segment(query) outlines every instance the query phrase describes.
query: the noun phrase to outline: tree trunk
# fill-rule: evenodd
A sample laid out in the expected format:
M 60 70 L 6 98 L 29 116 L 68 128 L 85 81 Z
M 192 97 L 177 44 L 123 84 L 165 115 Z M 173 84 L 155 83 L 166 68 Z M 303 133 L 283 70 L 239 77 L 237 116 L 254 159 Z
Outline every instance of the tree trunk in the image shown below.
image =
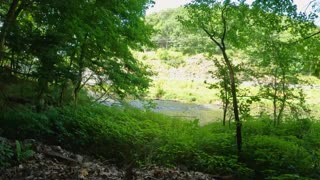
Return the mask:
M 225 103 L 224 101 L 223 110 L 223 126 L 227 125 L 226 124 L 226 122 L 227 110 L 229 102 L 227 100 Z
M 239 115 L 239 111 L 237 97 L 236 87 L 235 80 L 235 76 L 233 68 L 229 59 L 226 53 L 226 51 L 224 47 L 221 50 L 226 64 L 229 72 L 230 83 L 232 98 L 234 114 L 236 125 L 236 131 L 237 145 L 238 153 L 240 154 L 242 147 L 242 137 L 241 126 L 242 126 Z
M 223 104 L 223 126 L 225 126 L 226 122 L 227 113 L 229 105 L 229 94 L 228 90 L 227 83 L 224 83 L 224 88 L 225 98 Z M 226 79 L 227 79 L 226 75 L 227 76 L 226 74 L 224 80 L 227 81 Z
M 0 64 L 2 63 L 4 56 L 4 47 L 6 39 L 6 36 L 11 26 L 13 21 L 14 21 L 17 16 L 16 12 L 19 5 L 20 0 L 13 0 L 13 2 L 11 4 L 8 12 L 3 23 L 3 25 L 1 29 L 0 36 Z
M 222 35 L 217 38 L 221 41 L 219 42 L 215 36 L 215 32 L 211 33 L 204 25 L 202 28 L 205 32 L 210 38 L 219 48 L 221 51 L 226 65 L 228 70 L 230 82 L 232 100 L 234 113 L 234 116 L 236 124 L 236 138 L 238 154 L 238 158 L 240 159 L 240 157 L 242 146 L 242 135 L 241 128 L 242 126 L 239 115 L 239 109 L 237 99 L 237 93 L 235 81 L 235 76 L 232 64 L 231 63 L 226 52 L 225 40 L 227 33 L 227 22 L 225 16 L 225 14 L 227 10 L 227 5 L 225 5 L 222 10 L 221 15 L 221 19 L 223 23 L 223 31 Z
M 273 99 L 273 110 L 274 122 L 274 126 L 276 126 L 277 118 L 277 93 L 278 95 L 277 90 L 277 76 L 275 75 L 274 83 L 273 86 L 274 90 Z
M 66 93 L 67 85 L 66 79 L 62 84 L 60 88 L 59 102 L 59 106 L 62 106 L 64 102 L 63 101 Z
M 277 118 L 277 124 L 280 125 L 282 119 L 282 115 L 286 106 L 287 98 L 287 91 L 285 82 L 286 80 L 285 71 L 286 70 L 282 69 L 282 80 L 281 84 L 282 92 L 281 104 L 279 112 Z
M 39 89 L 37 100 L 36 106 L 37 112 L 40 112 L 44 110 L 45 109 L 46 99 L 45 99 L 48 89 L 48 81 L 46 77 L 40 77 L 38 80 L 38 91 Z
M 78 73 L 76 79 L 75 86 L 73 91 L 74 99 L 74 103 L 76 107 L 77 105 L 78 97 L 78 93 L 79 93 L 82 87 L 82 80 L 84 69 L 85 50 L 86 46 L 86 42 L 88 38 L 88 34 L 87 34 L 83 43 L 81 46 L 80 55 L 78 63 Z

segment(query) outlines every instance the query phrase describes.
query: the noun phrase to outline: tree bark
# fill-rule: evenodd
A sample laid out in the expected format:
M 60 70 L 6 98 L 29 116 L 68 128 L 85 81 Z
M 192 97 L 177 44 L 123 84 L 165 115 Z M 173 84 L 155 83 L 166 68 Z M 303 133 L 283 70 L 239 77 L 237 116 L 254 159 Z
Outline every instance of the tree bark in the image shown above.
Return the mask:
M 282 120 L 282 115 L 286 106 L 287 98 L 287 91 L 285 82 L 286 80 L 285 71 L 286 70 L 282 69 L 282 80 L 281 84 L 282 88 L 281 86 L 282 90 L 282 97 L 280 101 L 281 103 L 280 109 L 277 117 L 277 125 L 281 125 L 280 124 Z
M 277 104 L 277 97 L 278 93 L 277 86 L 277 70 L 274 78 L 273 87 L 274 88 L 273 91 L 274 89 L 273 96 L 273 110 L 274 122 L 274 126 L 276 126 L 277 122 L 277 107 L 278 109 Z
M 226 64 L 229 72 L 230 83 L 232 98 L 234 114 L 236 125 L 236 131 L 237 145 L 238 153 L 240 153 L 242 149 L 242 137 L 241 126 L 242 126 L 239 115 L 239 109 L 238 105 L 236 87 L 235 80 L 235 76 L 233 68 L 229 59 L 226 53 L 226 51 L 224 47 L 221 50 Z
M 16 12 L 18 8 L 20 0 L 13 0 L 13 2 L 11 4 L 2 26 L 0 34 L 0 64 L 2 63 L 4 56 L 4 47 L 6 39 L 7 34 L 11 26 L 13 21 L 14 21 L 17 16 Z
M 83 43 L 81 46 L 80 55 L 78 63 L 78 73 L 76 79 L 75 86 L 73 91 L 74 99 L 74 103 L 76 107 L 77 105 L 78 99 L 78 95 L 80 91 L 83 86 L 82 85 L 82 81 L 84 69 L 84 65 L 85 53 L 86 44 L 88 37 L 88 32 Z
M 227 113 L 229 105 L 229 96 L 228 87 L 227 83 L 224 83 L 224 88 L 225 98 L 223 104 L 224 102 L 223 107 L 223 126 L 227 125 L 226 124 L 226 121 Z M 228 81 L 226 76 L 228 75 L 224 75 L 224 81 Z

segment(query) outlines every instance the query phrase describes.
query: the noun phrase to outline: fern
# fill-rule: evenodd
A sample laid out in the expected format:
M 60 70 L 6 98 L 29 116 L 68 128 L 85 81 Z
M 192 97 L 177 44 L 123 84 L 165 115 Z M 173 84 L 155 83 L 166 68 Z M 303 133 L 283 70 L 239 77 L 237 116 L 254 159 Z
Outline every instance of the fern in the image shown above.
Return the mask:
M 18 162 L 21 162 L 26 160 L 30 158 L 34 155 L 34 151 L 31 149 L 31 145 L 29 144 L 27 144 L 23 147 L 20 141 L 16 140 L 15 142 L 16 146 L 16 157 Z
M 18 162 L 22 161 L 21 160 L 21 156 L 22 152 L 21 143 L 17 140 L 15 141 L 16 149 L 16 157 Z

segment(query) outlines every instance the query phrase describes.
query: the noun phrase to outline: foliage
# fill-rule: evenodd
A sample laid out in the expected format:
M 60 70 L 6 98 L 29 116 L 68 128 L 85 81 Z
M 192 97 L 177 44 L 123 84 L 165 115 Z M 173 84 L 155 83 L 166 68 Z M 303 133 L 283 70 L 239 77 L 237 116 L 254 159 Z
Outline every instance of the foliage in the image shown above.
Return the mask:
M 9 140 L 6 139 L 1 137 L 0 152 L 0 168 L 7 167 L 17 163 L 20 163 L 28 159 L 33 156 L 34 152 L 32 149 L 32 148 L 31 144 L 25 144 L 17 140 L 15 142 L 15 146 L 11 145 L 9 141 Z
M 16 159 L 19 163 L 20 162 L 24 161 L 33 156 L 34 153 L 32 149 L 32 145 L 30 144 L 24 144 L 17 140 L 15 141 L 16 149 Z
M 179 23 L 178 19 L 187 16 L 186 12 L 184 8 L 179 8 L 173 9 L 166 10 L 156 13 L 151 14 L 146 17 L 146 22 L 153 27 L 154 31 L 152 35 L 152 41 L 156 44 L 158 48 L 163 49 L 169 49 L 191 55 L 201 53 L 210 47 L 210 42 L 201 31 L 195 33 L 184 28 L 181 23 Z
M 164 89 L 163 90 L 161 86 L 157 86 L 157 88 L 155 96 L 157 99 L 161 99 L 166 93 Z
M 207 38 L 211 40 L 213 47 L 219 48 L 220 52 L 223 57 L 223 66 L 218 67 L 221 71 L 225 70 L 227 73 L 219 73 L 221 78 L 225 77 L 229 81 L 223 87 L 228 95 L 228 88 L 225 86 L 230 86 L 230 92 L 232 100 L 233 113 L 236 125 L 237 148 L 239 153 L 241 152 L 242 144 L 242 140 L 241 123 L 239 111 L 240 112 L 237 91 L 238 86 L 236 82 L 236 75 L 238 74 L 235 70 L 235 65 L 227 50 L 234 44 L 242 44 L 242 36 L 238 35 L 244 29 L 241 24 L 245 22 L 245 13 L 248 7 L 242 0 L 239 4 L 229 1 L 201 0 L 194 0 L 185 6 L 188 16 L 184 19 L 179 20 L 185 27 L 190 29 L 202 31 L 206 34 Z M 227 109 L 224 107 L 224 118 Z M 226 104 L 228 100 L 224 99 L 222 101 Z
M 270 136 L 256 136 L 247 141 L 247 147 L 248 151 L 244 152 L 248 158 L 248 163 L 249 167 L 255 167 L 255 170 L 261 173 L 262 176 L 265 177 L 293 172 L 300 174 L 308 174 L 309 172 L 313 172 L 312 165 L 310 166 L 311 161 L 312 163 L 311 157 L 312 158 L 306 149 L 293 142 L 288 141 L 274 137 Z M 253 147 L 256 148 L 253 152 L 249 149 L 253 150 Z M 287 150 L 290 149 L 290 151 Z
M 14 152 L 13 151 L 9 145 L 2 141 L 0 145 L 0 167 L 6 167 L 10 165 L 11 165 L 12 161 L 12 157 L 14 156 Z
M 257 26 L 249 33 L 254 37 L 260 37 L 258 38 L 253 38 L 248 49 L 250 56 L 251 63 L 255 66 L 254 69 L 262 69 L 254 75 L 261 87 L 259 96 L 272 102 L 273 106 L 273 116 L 275 125 L 280 123 L 285 116 L 289 113 L 300 115 L 302 115 L 309 110 L 304 105 L 304 92 L 295 85 L 307 82 L 301 82 L 297 75 L 303 67 L 302 63 L 305 59 L 304 54 L 310 54 L 307 52 L 299 53 L 300 46 L 303 41 L 297 41 L 296 38 L 300 36 L 299 32 L 301 28 L 307 31 L 307 27 L 302 24 L 307 24 L 307 20 L 300 22 L 299 20 L 304 18 L 304 16 L 298 16 L 295 5 L 288 1 L 288 2 L 281 4 L 281 7 L 274 8 L 270 7 L 271 5 L 261 1 L 257 1 L 253 4 L 251 21 Z M 269 14 L 265 11 L 276 11 Z M 281 16 L 284 14 L 288 15 L 285 17 Z M 285 27 L 293 27 L 289 29 Z M 297 110 L 298 112 L 293 112 Z
M 285 121 L 280 126 L 274 127 L 271 119 L 254 119 L 244 122 L 244 147 L 241 164 L 236 157 L 230 154 L 236 154 L 236 143 L 233 130 L 234 124 L 230 128 L 219 123 L 213 123 L 200 127 L 197 121 L 187 121 L 169 117 L 151 112 L 123 107 L 106 107 L 99 105 L 79 106 L 75 108 L 68 106 L 49 110 L 39 114 L 24 110 L 19 116 L 12 112 L 4 112 L 0 122 L 4 135 L 13 139 L 26 138 L 35 138 L 51 144 L 58 144 L 65 148 L 102 157 L 123 166 L 133 163 L 137 166 L 149 164 L 156 164 L 170 167 L 175 166 L 214 174 L 233 175 L 240 179 L 273 178 L 287 174 L 294 174 L 300 177 L 319 178 L 320 154 L 318 150 L 320 146 L 319 137 L 319 123 L 307 119 L 299 121 Z M 22 152 L 28 149 L 21 147 Z M 18 128 L 20 133 L 14 133 Z M 23 117 L 23 121 L 16 117 Z
M 177 68 L 185 63 L 185 60 L 183 54 L 181 52 L 171 51 L 173 50 L 161 49 L 157 49 L 156 53 L 157 59 L 162 60 L 162 61 L 170 66 Z
M 38 139 L 45 140 L 45 135 L 51 133 L 50 129 L 48 129 L 48 127 L 50 123 L 48 118 L 45 114 L 41 114 L 35 113 L 30 110 L 23 108 L 24 109 L 19 109 L 19 112 L 18 112 L 11 110 L 4 112 L 1 113 L 0 118 L 0 123 L 2 127 L 6 127 L 7 128 L 3 128 L 3 133 L 8 137 L 14 139 L 18 139 L 13 137 L 18 137 L 22 138 L 24 137 L 28 137 L 32 134 Z
M 264 1 L 256 0 L 250 6 L 242 1 L 236 2 L 230 2 L 230 7 L 228 13 L 225 17 L 227 21 L 227 37 L 224 39 L 227 44 L 227 49 L 231 49 L 227 53 L 232 61 L 237 61 L 236 57 L 240 59 L 240 72 L 236 72 L 240 85 L 243 80 L 250 80 L 258 83 L 261 88 L 259 94 L 243 93 L 244 89 L 238 90 L 241 96 L 248 96 L 243 99 L 239 98 L 242 118 L 246 118 L 251 115 L 249 111 L 253 103 L 256 106 L 263 106 L 266 102 L 266 110 L 272 103 L 273 109 L 267 112 L 274 116 L 274 124 L 279 124 L 284 118 L 304 118 L 310 113 L 309 109 L 305 102 L 304 88 L 299 88 L 299 84 L 304 84 L 309 85 L 310 83 L 299 78 L 300 74 L 318 75 L 319 46 L 318 29 L 314 23 L 315 13 L 311 12 L 308 14 L 298 12 L 294 2 L 288 0 L 277 5 L 278 1 Z M 203 27 L 212 20 L 211 26 L 206 29 L 215 31 L 214 35 L 218 36 L 222 36 L 222 23 L 218 12 L 222 7 L 224 3 L 228 4 L 230 1 L 222 1 L 206 0 L 204 1 L 195 1 L 187 7 L 202 5 L 199 11 L 194 11 L 195 20 L 201 19 L 199 15 L 202 11 L 206 19 L 203 23 L 184 23 L 188 26 L 184 28 L 177 21 L 183 21 L 188 19 L 188 8 L 183 9 L 181 8 L 156 13 L 148 16 L 147 21 L 157 30 L 152 39 L 167 39 L 170 48 L 183 52 L 185 52 L 178 48 L 178 43 L 184 40 L 177 40 L 176 36 L 192 40 L 191 36 L 197 36 L 197 39 L 203 39 L 206 35 L 198 27 Z M 195 41 L 198 46 L 200 43 L 203 48 L 200 52 L 215 54 L 219 54 L 219 48 L 215 48 L 201 44 L 200 42 Z M 244 50 L 243 56 L 239 57 L 234 56 L 232 51 L 238 52 Z M 204 5 L 213 3 L 212 8 L 216 8 L 216 11 L 212 12 Z M 315 10 L 318 7 L 314 0 L 311 4 Z M 217 72 L 213 72 L 215 77 L 219 77 Z M 226 97 L 222 87 L 222 97 Z M 226 98 L 221 101 L 226 105 Z M 207 39 L 206 44 L 211 44 Z M 225 80 L 221 82 L 223 87 Z M 234 67 L 238 64 L 234 62 Z M 213 20 L 209 17 L 215 17 Z
M 210 50 L 210 54 L 221 53 L 224 61 L 214 60 L 219 69 L 215 75 L 224 80 L 219 82 L 221 97 L 226 106 L 232 96 L 235 123 L 230 123 L 228 127 L 216 123 L 200 126 L 198 120 L 187 121 L 129 107 L 107 107 L 93 103 L 80 104 L 81 91 L 90 80 L 95 82 L 92 89 L 101 88 L 100 92 L 122 98 L 128 95 L 139 97 L 145 92 L 150 82 L 149 76 L 153 74 L 133 56 L 134 52 L 149 45 L 149 26 L 144 23 L 144 11 L 152 1 L 146 0 L 110 1 L 85 1 L 73 0 L 68 3 L 50 0 L 11 0 L 0 4 L 0 86 L 1 100 L 0 119 L 1 135 L 14 139 L 32 138 L 51 144 L 57 144 L 67 149 L 98 156 L 123 166 L 131 165 L 138 166 L 152 164 L 201 171 L 213 174 L 232 175 L 239 179 L 320 179 L 320 123 L 301 116 L 301 111 L 308 115 L 303 92 L 296 89 L 295 85 L 299 83 L 298 72 L 308 72 L 317 75 L 319 70 L 319 53 L 318 48 L 319 40 L 315 35 L 307 37 L 303 36 L 317 30 L 312 21 L 303 14 L 298 14 L 292 0 L 276 1 L 257 0 L 250 6 L 241 1 L 194 0 L 184 9 L 166 11 L 149 16 L 146 21 L 156 29 L 153 39 L 160 47 L 151 59 L 157 58 L 174 67 L 182 66 L 184 62 L 184 53 L 196 53 Z M 208 96 L 202 94 L 202 90 L 190 91 L 191 86 L 198 86 L 197 82 L 182 84 L 179 93 L 172 93 L 164 89 L 165 85 L 176 88 L 179 84 L 173 81 L 168 85 L 160 81 L 154 93 L 154 97 L 173 99 L 182 97 L 191 101 L 208 101 Z M 0 166 L 10 166 L 14 157 L 17 162 L 25 160 L 33 154 L 32 148 L 16 140 L 15 149 L 1 142 L 0 147 Z M 273 105 L 273 119 L 268 112 L 262 112 L 258 118 L 253 118 L 250 113 L 252 101 L 259 101 L 260 97 Z M 236 88 L 247 75 L 262 83 L 259 97 L 250 96 L 251 90 Z M 235 50 L 244 50 L 249 57 L 247 64 L 236 63 Z M 19 98 L 36 99 L 37 102 L 26 102 L 26 106 L 9 103 L 10 107 L 5 107 L 7 101 Z M 251 74 L 238 66 L 250 66 L 251 72 L 260 71 L 256 74 Z M 72 100 L 79 106 L 66 106 Z M 239 121 L 238 108 L 241 116 L 246 121 Z M 23 80 L 27 82 L 25 86 L 18 83 Z M 178 23 L 177 19 L 184 23 L 185 27 Z M 244 144 L 241 151 L 242 135 Z
M 141 46 L 150 44 L 149 37 L 150 29 L 144 22 L 145 9 L 153 2 L 149 0 L 111 1 L 106 2 L 98 1 L 83 1 L 73 0 L 68 3 L 49 0 L 44 1 L 34 0 L 26 1 L 14 0 L 1 3 L 0 8 L 0 21 L 5 23 L 1 28 L 0 59 L 0 72 L 8 70 L 8 74 L 37 82 L 35 94 L 37 102 L 38 110 L 43 110 L 52 96 L 48 89 L 53 88 L 58 89 L 59 94 L 58 98 L 53 99 L 56 104 L 62 104 L 65 96 L 72 97 L 77 105 L 78 94 L 89 80 L 103 87 L 103 85 L 109 85 L 108 93 L 112 93 L 122 98 L 129 94 L 138 97 L 144 93 L 150 82 L 148 69 L 133 57 L 130 50 L 139 50 Z M 65 94 L 66 89 L 72 87 L 72 94 Z
M 36 115 L 27 111 L 23 112 L 25 118 L 28 117 L 29 121 L 19 121 L 13 112 L 7 112 L 0 120 L 1 127 L 5 130 L 2 134 L 12 138 L 23 137 L 36 138 L 45 142 L 57 144 L 69 149 L 73 150 L 97 155 L 108 159 L 123 166 L 133 162 L 137 165 L 152 164 L 157 164 L 167 166 L 172 166 L 185 167 L 189 169 L 205 171 L 211 173 L 218 172 L 218 169 L 224 169 L 224 174 L 241 173 L 234 169 L 226 169 L 229 162 L 233 162 L 233 166 L 245 168 L 245 166 L 238 164 L 233 158 L 226 154 L 222 157 L 218 157 L 220 152 L 212 149 L 223 149 L 219 142 L 223 142 L 226 135 L 210 136 L 204 138 L 204 134 L 212 134 L 199 127 L 198 121 L 188 122 L 181 120 L 164 116 L 147 111 L 146 112 L 135 109 L 126 108 L 106 107 L 98 105 L 92 106 L 78 106 L 78 108 L 68 107 L 53 109 Z M 218 142 L 208 146 L 204 145 L 208 142 Z M 47 122 L 37 117 L 46 116 Z M 42 123 L 46 127 L 41 128 L 35 127 Z M 12 133 L 17 129 L 21 129 L 21 133 Z M 221 164 L 218 161 L 222 158 L 225 163 Z M 226 143 L 226 148 L 230 149 L 231 146 Z M 27 128 L 31 126 L 36 128 Z

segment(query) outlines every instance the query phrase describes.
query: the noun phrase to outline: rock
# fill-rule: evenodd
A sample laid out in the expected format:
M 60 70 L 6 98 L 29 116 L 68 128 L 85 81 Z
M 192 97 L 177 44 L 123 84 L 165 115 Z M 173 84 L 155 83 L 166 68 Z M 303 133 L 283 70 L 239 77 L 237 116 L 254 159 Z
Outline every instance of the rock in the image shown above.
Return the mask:
M 78 163 L 82 163 L 83 161 L 83 156 L 77 154 L 76 156 L 75 154 L 75 158 Z
M 83 167 L 88 168 L 92 166 L 94 164 L 90 162 L 85 162 L 84 164 L 83 162 Z
M 32 175 L 29 176 L 24 179 L 29 180 L 33 180 L 34 178 L 34 176 Z
M 36 140 L 34 139 L 25 139 L 23 142 L 24 145 L 31 144 L 32 145 L 36 144 Z
M 55 158 L 60 161 L 65 161 L 69 163 L 77 163 L 77 161 L 73 159 L 63 155 L 62 154 L 50 151 L 45 152 L 43 153 L 49 157 Z
M 56 152 L 62 153 L 63 151 L 61 147 L 59 146 L 52 146 L 52 150 Z
M 9 142 L 8 139 L 1 137 L 0 138 L 0 143 L 4 143 L 7 144 Z

